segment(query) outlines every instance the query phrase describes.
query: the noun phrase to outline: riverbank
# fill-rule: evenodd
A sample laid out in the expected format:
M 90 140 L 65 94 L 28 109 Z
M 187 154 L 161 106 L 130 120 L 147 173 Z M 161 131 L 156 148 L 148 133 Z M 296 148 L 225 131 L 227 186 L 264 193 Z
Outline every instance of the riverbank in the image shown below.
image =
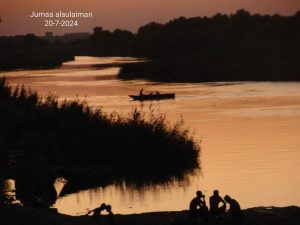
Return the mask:
M 27 205 L 52 205 L 57 198 L 53 185 L 56 177 L 63 177 L 69 180 L 65 191 L 68 193 L 92 187 L 104 186 L 110 183 L 126 180 L 135 183 L 141 183 L 150 181 L 157 182 L 165 182 L 177 178 L 181 178 L 187 173 L 199 168 L 199 160 L 200 146 L 194 140 L 188 129 L 184 129 L 181 122 L 172 125 L 167 122 L 164 115 L 152 112 L 147 118 L 142 111 L 134 110 L 127 118 L 115 113 L 107 114 L 98 109 L 93 109 L 84 102 L 76 101 L 58 101 L 56 96 L 50 95 L 42 98 L 37 93 L 23 87 L 18 87 L 13 90 L 6 82 L 5 78 L 0 78 L 0 136 L 2 141 L 0 151 L 0 180 L 15 179 L 18 198 Z
M 0 222 L 6 225 L 41 225 L 39 224 L 48 225 L 69 225 L 73 224 L 80 225 L 92 225 L 93 224 L 91 217 L 83 216 L 71 216 L 60 214 L 53 210 L 37 209 L 19 206 L 0 206 Z M 243 210 L 245 217 L 245 225 L 296 225 L 300 223 L 300 208 L 295 206 L 291 206 L 282 208 L 276 207 L 257 207 Z M 169 225 L 190 224 L 188 220 L 188 211 L 178 211 L 176 212 L 157 212 L 125 215 L 115 214 L 115 220 L 118 225 Z M 104 215 L 101 219 L 102 224 L 107 224 L 107 219 Z
M 228 47 L 224 48 L 223 52 L 217 47 L 207 50 L 211 52 L 208 56 L 204 56 L 197 54 L 190 56 L 181 56 L 153 59 L 150 61 L 139 63 L 135 63 L 123 65 L 118 76 L 119 79 L 129 80 L 136 79 L 145 79 L 150 81 L 159 82 L 188 83 L 208 82 L 227 81 L 299 81 L 299 67 L 296 61 L 296 57 L 292 55 L 290 61 L 283 59 L 278 54 L 268 55 L 272 48 L 275 52 L 279 52 L 277 48 L 288 49 L 292 46 L 275 46 L 269 49 L 263 49 L 260 45 L 252 46 L 252 52 L 248 53 L 248 48 Z M 233 52 L 236 54 L 229 54 Z

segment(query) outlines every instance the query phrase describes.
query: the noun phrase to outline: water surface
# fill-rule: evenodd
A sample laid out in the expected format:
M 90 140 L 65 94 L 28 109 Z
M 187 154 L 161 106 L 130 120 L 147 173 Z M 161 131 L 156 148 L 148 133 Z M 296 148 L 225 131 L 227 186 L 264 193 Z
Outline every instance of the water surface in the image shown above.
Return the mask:
M 131 58 L 107 58 L 77 57 L 75 61 L 67 63 L 60 68 L 48 70 L 24 70 L 4 73 L 8 78 L 10 84 L 24 84 L 44 95 L 51 92 L 57 95 L 62 99 L 73 99 L 77 96 L 86 99 L 88 103 L 96 107 L 100 107 L 107 112 L 116 111 L 126 115 L 136 107 L 148 111 L 149 107 L 167 115 L 168 120 L 175 122 L 183 118 L 186 124 L 194 133 L 195 139 L 202 143 L 201 162 L 202 170 L 196 175 L 190 176 L 185 180 L 180 182 L 176 181 L 163 185 L 149 185 L 140 189 L 125 183 L 112 185 L 83 191 L 59 198 L 55 206 L 63 213 L 74 215 L 95 207 L 104 202 L 113 205 L 113 212 L 125 214 L 154 211 L 167 211 L 187 209 L 190 200 L 194 197 L 196 190 L 202 190 L 206 196 L 210 196 L 214 189 L 219 189 L 221 195 L 229 194 L 238 200 L 243 208 L 258 206 L 277 206 L 300 205 L 300 196 L 298 192 L 300 187 L 300 82 L 227 82 L 205 83 L 160 83 L 141 80 L 124 81 L 116 79 L 120 68 L 117 63 L 126 61 L 131 62 L 135 60 Z M 131 100 L 127 95 L 138 93 L 142 87 L 145 91 L 176 92 L 176 100 L 171 100 L 139 103 Z M 93 65 L 113 63 L 114 67 L 97 68 Z

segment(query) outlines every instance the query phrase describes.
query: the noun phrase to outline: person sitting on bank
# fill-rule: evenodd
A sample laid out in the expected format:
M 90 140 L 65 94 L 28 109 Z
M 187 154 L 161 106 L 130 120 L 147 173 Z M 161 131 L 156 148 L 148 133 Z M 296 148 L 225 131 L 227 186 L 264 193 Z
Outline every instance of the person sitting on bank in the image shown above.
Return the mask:
M 230 224 L 235 225 L 239 225 L 243 224 L 243 214 L 240 207 L 239 203 L 234 199 L 233 200 L 230 196 L 226 195 L 224 198 L 224 199 L 228 204 L 229 202 L 230 207 L 229 208 L 228 213 Z
M 111 205 L 106 205 L 106 208 L 105 209 L 107 212 L 108 213 L 109 225 L 116 225 L 114 214 L 113 214 Z
M 196 197 L 191 200 L 189 208 L 189 215 L 192 219 L 196 219 L 200 218 L 204 220 L 207 220 L 208 218 L 208 209 L 206 205 L 205 199 L 205 195 L 203 195 L 201 191 L 197 191 L 196 193 Z
M 219 192 L 218 190 L 214 190 L 213 194 L 210 198 L 210 212 L 212 217 L 214 218 L 218 218 L 223 214 L 226 212 L 226 202 L 220 197 Z M 219 205 L 222 204 L 221 206 Z
M 92 218 L 93 221 L 97 223 L 99 218 L 102 211 L 106 209 L 106 207 L 107 207 L 105 203 L 102 203 L 100 206 L 100 207 L 94 209 L 87 213 L 86 215 L 90 215 L 88 214 L 93 213 Z

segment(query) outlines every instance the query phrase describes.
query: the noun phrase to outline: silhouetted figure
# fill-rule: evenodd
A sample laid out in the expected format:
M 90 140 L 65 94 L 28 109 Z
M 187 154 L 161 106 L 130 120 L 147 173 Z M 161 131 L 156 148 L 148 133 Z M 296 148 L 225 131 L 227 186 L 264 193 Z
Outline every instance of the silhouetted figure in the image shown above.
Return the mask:
M 235 225 L 239 225 L 243 224 L 243 215 L 239 204 L 236 200 L 231 198 L 230 196 L 226 195 L 224 198 L 224 199 L 230 206 L 228 212 L 229 220 L 230 224 Z
M 102 203 L 100 206 L 100 207 L 94 209 L 86 214 L 87 215 L 88 215 L 93 212 L 92 219 L 95 223 L 97 223 L 100 215 L 102 211 L 106 209 L 106 207 L 107 207 L 105 203 Z
M 113 214 L 111 205 L 106 205 L 106 208 L 105 209 L 108 213 L 109 225 L 116 225 L 114 214 Z
M 210 212 L 212 217 L 214 218 L 218 218 L 223 214 L 226 212 L 226 204 L 224 200 L 220 197 L 219 192 L 218 190 L 214 190 L 213 194 L 214 195 L 210 197 Z M 223 205 L 219 206 L 221 202 L 222 204 Z
M 205 221 L 207 221 L 208 217 L 208 209 L 206 205 L 205 198 L 201 191 L 197 191 L 196 193 L 196 197 L 191 200 L 189 208 L 189 215 L 191 219 L 196 219 L 200 218 Z
M 143 94 L 144 96 L 143 91 L 144 89 L 142 88 L 139 93 L 141 97 Z

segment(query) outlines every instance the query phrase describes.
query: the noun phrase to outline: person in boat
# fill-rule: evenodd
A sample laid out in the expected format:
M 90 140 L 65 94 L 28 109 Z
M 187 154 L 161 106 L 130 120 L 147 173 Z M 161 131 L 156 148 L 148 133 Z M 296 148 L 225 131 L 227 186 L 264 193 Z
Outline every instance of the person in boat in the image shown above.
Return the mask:
M 141 97 L 142 96 L 145 95 L 143 93 L 144 89 L 142 88 L 139 93 Z
M 156 91 L 156 95 L 160 95 L 160 92 L 158 91 Z
M 208 217 L 208 209 L 206 205 L 205 199 L 205 195 L 203 195 L 201 191 L 197 191 L 196 193 L 196 197 L 191 200 L 189 207 L 189 217 L 192 219 L 199 219 L 199 218 L 205 221 L 207 221 Z
M 89 215 L 89 214 L 93 213 L 92 218 L 92 220 L 96 223 L 98 222 L 101 212 L 107 208 L 105 207 L 107 207 L 105 203 L 102 203 L 100 206 L 92 210 L 85 215 Z
M 240 207 L 239 203 L 234 199 L 233 200 L 230 196 L 226 195 L 224 198 L 224 199 L 229 205 L 230 206 L 228 212 L 228 219 L 230 223 L 230 224 L 235 225 L 239 225 L 243 224 L 243 214 Z
M 219 192 L 218 190 L 214 190 L 213 194 L 210 198 L 210 213 L 213 219 L 214 218 L 220 218 L 220 216 L 226 212 L 226 202 L 220 197 Z M 220 206 L 218 205 L 223 204 Z

